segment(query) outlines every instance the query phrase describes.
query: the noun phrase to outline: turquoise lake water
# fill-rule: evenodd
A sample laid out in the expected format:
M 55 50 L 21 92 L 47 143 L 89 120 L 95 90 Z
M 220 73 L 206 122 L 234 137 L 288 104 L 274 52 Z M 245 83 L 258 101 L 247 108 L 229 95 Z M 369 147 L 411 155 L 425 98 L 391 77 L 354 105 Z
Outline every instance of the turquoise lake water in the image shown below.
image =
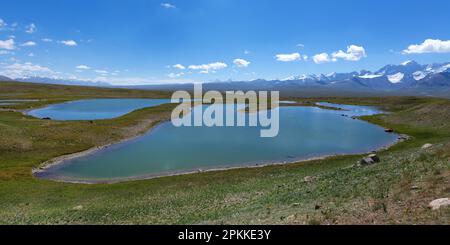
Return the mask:
M 29 115 L 39 118 L 50 118 L 54 120 L 90 120 L 109 119 L 119 117 L 141 108 L 157 106 L 166 103 L 170 103 L 170 99 L 91 99 L 85 100 L 72 101 L 65 103 L 52 105 L 42 108 L 34 110 L 28 112 Z
M 351 116 L 368 115 L 380 113 L 377 109 L 372 107 L 334 105 L 346 110 L 341 111 L 327 110 L 314 107 L 279 107 L 280 121 L 280 130 L 278 136 L 274 138 L 260 138 L 261 127 L 174 127 L 171 122 L 162 123 L 149 133 L 135 139 L 114 145 L 89 155 L 65 161 L 61 164 L 53 166 L 37 176 L 44 178 L 77 181 L 97 181 L 118 180 L 137 177 L 148 177 L 202 170 L 231 167 L 252 166 L 267 163 L 280 163 L 338 154 L 346 154 L 363 153 L 378 149 L 393 143 L 397 140 L 397 135 L 384 132 L 384 128 L 359 120 L 352 119 Z M 64 106 L 72 111 L 70 102 Z M 58 110 L 58 115 L 64 115 L 64 111 Z M 54 114 L 48 117 L 56 118 Z

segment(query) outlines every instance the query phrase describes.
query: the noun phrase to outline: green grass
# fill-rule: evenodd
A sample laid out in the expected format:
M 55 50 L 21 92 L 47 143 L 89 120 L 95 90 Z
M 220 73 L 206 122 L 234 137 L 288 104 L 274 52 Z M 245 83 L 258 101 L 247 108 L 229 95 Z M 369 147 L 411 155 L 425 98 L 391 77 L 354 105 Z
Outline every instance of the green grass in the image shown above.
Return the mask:
M 412 140 L 400 144 L 379 153 L 382 161 L 376 165 L 361 168 L 355 165 L 361 156 L 340 156 L 327 159 L 287 165 L 203 173 L 114 184 L 85 185 L 62 183 L 36 179 L 31 174 L 31 169 L 54 157 L 113 142 L 132 135 L 140 134 L 160 121 L 168 118 L 171 106 L 167 105 L 139 110 L 117 119 L 88 122 L 68 122 L 48 121 L 32 118 L 13 111 L 0 111 L 0 224 L 333 224 L 436 224 L 450 224 L 450 208 L 445 208 L 434 212 L 426 207 L 432 199 L 450 196 L 450 101 L 442 99 L 402 97 L 384 98 L 328 98 L 308 99 L 308 101 L 327 101 L 337 103 L 376 105 L 393 112 L 385 115 L 367 117 L 363 119 L 412 136 Z M 159 97 L 164 93 L 108 89 L 101 93 L 95 88 L 73 87 L 70 93 L 64 87 L 9 83 L 7 91 L 0 82 L 0 98 L 48 98 L 43 102 L 27 102 L 26 108 L 78 98 L 103 97 Z M 421 146 L 426 143 L 434 143 L 433 148 L 422 151 Z M 312 176 L 312 181 L 304 181 L 305 176 Z

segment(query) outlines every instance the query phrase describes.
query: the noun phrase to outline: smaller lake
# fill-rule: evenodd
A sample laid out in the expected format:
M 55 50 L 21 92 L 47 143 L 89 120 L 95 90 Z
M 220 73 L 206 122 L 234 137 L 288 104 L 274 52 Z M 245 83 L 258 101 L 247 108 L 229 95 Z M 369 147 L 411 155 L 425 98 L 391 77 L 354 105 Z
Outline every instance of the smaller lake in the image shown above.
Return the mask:
M 376 107 L 372 106 L 361 106 L 351 105 L 337 104 L 326 102 L 320 102 L 315 104 L 327 107 L 337 108 L 342 110 L 334 111 L 337 113 L 343 115 L 352 117 L 355 116 L 366 116 L 379 114 L 383 113 L 381 110 Z
M 72 101 L 64 103 L 51 105 L 46 107 L 29 111 L 28 114 L 37 118 L 50 118 L 54 120 L 95 120 L 116 118 L 124 115 L 136 110 L 148 107 L 153 107 L 168 103 L 170 103 L 170 99 L 90 99 L 86 100 L 82 100 Z

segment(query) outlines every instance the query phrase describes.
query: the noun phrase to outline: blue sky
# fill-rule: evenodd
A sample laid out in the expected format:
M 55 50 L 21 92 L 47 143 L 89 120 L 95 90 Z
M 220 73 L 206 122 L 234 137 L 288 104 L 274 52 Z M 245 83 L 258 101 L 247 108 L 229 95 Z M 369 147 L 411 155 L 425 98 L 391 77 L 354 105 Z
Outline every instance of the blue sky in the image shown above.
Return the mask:
M 285 0 L 129 0 L 125 1 L 113 0 L 35 0 L 2 1 L 0 11 L 0 74 L 16 77 L 33 75 L 103 81 L 119 84 L 141 84 L 187 82 L 200 82 L 222 80 L 280 79 L 294 75 L 317 73 L 343 72 L 364 69 L 375 70 L 386 64 L 414 60 L 420 63 L 450 62 L 450 2 L 443 0 L 376 1 L 368 0 L 313 1 Z

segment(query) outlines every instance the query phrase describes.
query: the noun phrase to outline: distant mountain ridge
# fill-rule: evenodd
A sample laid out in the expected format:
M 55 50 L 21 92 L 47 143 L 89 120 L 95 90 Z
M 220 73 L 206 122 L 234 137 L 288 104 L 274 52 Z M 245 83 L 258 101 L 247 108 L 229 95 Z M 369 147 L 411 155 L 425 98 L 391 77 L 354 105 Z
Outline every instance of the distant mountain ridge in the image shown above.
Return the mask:
M 374 72 L 365 70 L 345 73 L 315 74 L 292 76 L 284 79 L 276 80 L 267 80 L 261 79 L 249 81 L 219 81 L 203 83 L 204 90 L 278 90 L 285 94 L 289 94 L 303 96 L 309 95 L 314 96 L 338 95 L 342 94 L 351 95 L 412 95 L 429 96 L 450 97 L 450 62 L 437 64 L 422 65 L 414 61 L 408 61 L 398 65 L 387 65 Z M 16 81 L 71 85 L 94 86 L 102 86 L 113 87 L 112 85 L 104 82 L 97 82 L 74 80 L 55 79 L 39 77 L 15 79 Z M 163 85 L 121 86 L 118 87 L 161 90 L 188 90 L 192 89 L 192 84 L 165 84 Z M 0 80 L 9 80 L 5 77 L 0 77 Z
M 31 77 L 27 77 L 12 79 L 5 76 L 0 76 L 0 81 L 13 81 L 34 83 L 51 84 L 67 85 L 84 86 L 88 86 L 107 87 L 111 87 L 112 85 L 108 83 L 104 82 L 87 81 L 74 79 L 65 79 L 55 78 L 41 77 L 35 76 Z
M 284 91 L 289 90 L 296 91 L 300 89 L 330 91 L 345 91 L 355 93 L 364 93 L 381 94 L 386 93 L 390 94 L 450 97 L 450 62 L 438 64 L 421 65 L 414 61 L 408 61 L 398 65 L 387 65 L 374 72 L 363 70 L 358 72 L 321 74 L 315 74 L 294 76 L 279 80 L 260 80 L 235 82 L 209 83 L 204 86 L 210 87 L 225 87 L 225 84 L 232 85 L 232 83 L 241 84 L 236 87 L 251 87 L 261 89 L 267 89 Z
M 450 71 L 450 63 L 426 65 L 421 65 L 414 61 L 408 61 L 398 65 L 388 65 L 374 72 L 364 70 L 359 72 L 343 73 L 334 73 L 326 75 L 304 75 L 297 77 L 293 77 L 281 80 L 284 82 L 297 83 L 300 85 L 319 85 L 331 87 L 347 87 L 356 89 L 360 88 L 384 91 L 393 91 L 402 89 L 427 88 L 437 87 L 436 88 L 446 87 L 450 88 L 450 81 L 449 77 Z
M 10 77 L 2 76 L 0 74 L 0 81 L 12 81 L 12 79 L 8 78 Z

